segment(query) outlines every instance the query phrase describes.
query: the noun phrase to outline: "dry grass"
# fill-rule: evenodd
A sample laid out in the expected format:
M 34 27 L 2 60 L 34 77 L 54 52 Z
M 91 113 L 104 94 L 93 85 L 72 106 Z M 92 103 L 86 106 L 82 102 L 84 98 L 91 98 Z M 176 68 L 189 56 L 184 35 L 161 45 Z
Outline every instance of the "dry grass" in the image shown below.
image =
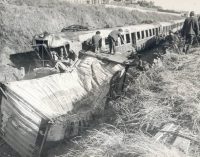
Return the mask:
M 187 55 L 180 55 L 173 53 L 167 54 L 163 56 L 162 66 L 155 65 L 149 70 L 145 72 L 141 72 L 138 78 L 130 83 L 127 89 L 127 96 L 119 99 L 110 103 L 115 114 L 115 122 L 111 125 L 103 125 L 97 130 L 89 131 L 89 134 L 79 139 L 74 139 L 75 147 L 69 151 L 64 155 L 58 157 L 71 157 L 73 156 L 80 157 L 136 157 L 134 156 L 143 157 L 181 157 L 185 156 L 189 157 L 199 157 L 200 152 L 197 144 L 192 142 L 190 149 L 190 154 L 185 155 L 173 148 L 169 148 L 162 144 L 154 141 L 152 137 L 155 133 L 161 129 L 163 125 L 173 122 L 187 130 L 198 139 L 200 139 L 200 109 L 199 105 L 200 93 L 200 82 L 199 78 L 200 72 L 200 52 L 196 51 L 195 53 Z
M 156 66 L 148 71 L 141 74 L 137 79 L 133 85 L 129 86 L 128 91 L 127 90 L 129 96 L 121 101 L 112 102 L 112 106 L 116 112 L 117 116 L 116 124 L 119 126 L 127 126 L 125 128 L 131 129 L 133 128 L 149 130 L 158 129 L 165 124 L 170 122 L 174 122 L 185 127 L 187 127 L 194 132 L 199 132 L 200 116 L 199 97 L 200 99 L 200 82 L 199 78 L 200 70 L 199 71 L 200 62 L 199 53 L 188 55 L 187 56 L 174 54 L 165 54 L 163 62 L 163 66 L 160 67 Z
M 122 131 L 112 126 L 107 126 L 105 125 L 101 127 L 104 129 L 90 131 L 88 137 L 76 142 L 76 144 L 80 146 L 79 150 L 72 150 L 66 155 L 58 156 L 61 157 L 134 157 L 138 156 L 143 157 L 184 157 L 184 154 L 175 149 L 168 148 L 162 144 L 156 142 L 151 138 L 147 136 L 140 132 L 134 134 L 122 132 Z

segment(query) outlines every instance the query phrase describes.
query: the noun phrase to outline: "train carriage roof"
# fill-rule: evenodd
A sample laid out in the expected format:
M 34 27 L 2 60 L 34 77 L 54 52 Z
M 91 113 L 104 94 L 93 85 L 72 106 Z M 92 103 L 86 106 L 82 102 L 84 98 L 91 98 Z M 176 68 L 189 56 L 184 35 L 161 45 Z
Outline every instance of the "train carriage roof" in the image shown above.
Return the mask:
M 176 20 L 169 22 L 160 22 L 161 26 L 170 26 L 171 24 L 175 24 L 184 22 L 184 19 L 179 19 L 181 20 Z
M 92 30 L 88 31 L 74 32 L 63 32 L 68 39 L 74 41 L 72 40 L 77 41 L 78 41 L 82 42 L 92 37 L 96 32 L 96 31 L 100 31 L 101 32 L 101 36 L 104 38 L 106 38 L 111 31 L 116 29 L 116 30 L 120 28 L 124 31 L 124 35 L 127 32 L 132 33 L 130 32 L 135 32 L 145 30 L 152 28 L 155 28 L 160 26 L 159 22 L 154 24 L 147 24 L 135 25 L 129 26 L 119 27 L 104 29 Z
M 173 24 L 169 22 L 160 22 L 160 23 L 162 27 L 167 26 L 169 26 Z

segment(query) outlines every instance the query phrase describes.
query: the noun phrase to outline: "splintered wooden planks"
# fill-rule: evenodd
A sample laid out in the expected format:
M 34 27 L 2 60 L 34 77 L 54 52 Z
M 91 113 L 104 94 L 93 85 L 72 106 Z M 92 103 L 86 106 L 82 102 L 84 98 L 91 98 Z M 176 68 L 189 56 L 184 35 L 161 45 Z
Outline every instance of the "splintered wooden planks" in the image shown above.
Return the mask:
M 166 124 L 154 137 L 155 140 L 172 146 L 178 149 L 183 152 L 183 153 L 188 154 L 190 146 L 191 140 L 194 140 L 188 133 L 179 126 L 172 123 L 168 123 L 170 124 Z

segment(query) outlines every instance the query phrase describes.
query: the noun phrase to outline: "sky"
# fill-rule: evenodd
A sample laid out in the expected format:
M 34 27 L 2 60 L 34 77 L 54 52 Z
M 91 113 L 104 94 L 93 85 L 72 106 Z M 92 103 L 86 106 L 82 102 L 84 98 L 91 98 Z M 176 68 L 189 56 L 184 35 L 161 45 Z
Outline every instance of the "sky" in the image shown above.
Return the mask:
M 170 9 L 181 10 L 191 11 L 193 10 L 199 13 L 200 13 L 200 0 L 151 0 L 155 2 L 155 5 L 161 6 L 166 9 Z

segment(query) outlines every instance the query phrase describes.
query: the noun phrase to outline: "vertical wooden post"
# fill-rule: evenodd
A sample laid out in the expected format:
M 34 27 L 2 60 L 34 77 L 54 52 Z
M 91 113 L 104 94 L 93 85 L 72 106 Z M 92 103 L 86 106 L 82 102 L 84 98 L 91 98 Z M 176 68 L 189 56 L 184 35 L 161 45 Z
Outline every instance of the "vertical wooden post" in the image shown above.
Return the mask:
M 39 130 L 38 135 L 36 140 L 35 149 L 33 156 L 34 157 L 41 157 L 42 154 L 44 150 L 44 148 L 48 134 L 50 127 L 51 124 L 47 122 L 49 122 L 49 120 L 42 119 Z

